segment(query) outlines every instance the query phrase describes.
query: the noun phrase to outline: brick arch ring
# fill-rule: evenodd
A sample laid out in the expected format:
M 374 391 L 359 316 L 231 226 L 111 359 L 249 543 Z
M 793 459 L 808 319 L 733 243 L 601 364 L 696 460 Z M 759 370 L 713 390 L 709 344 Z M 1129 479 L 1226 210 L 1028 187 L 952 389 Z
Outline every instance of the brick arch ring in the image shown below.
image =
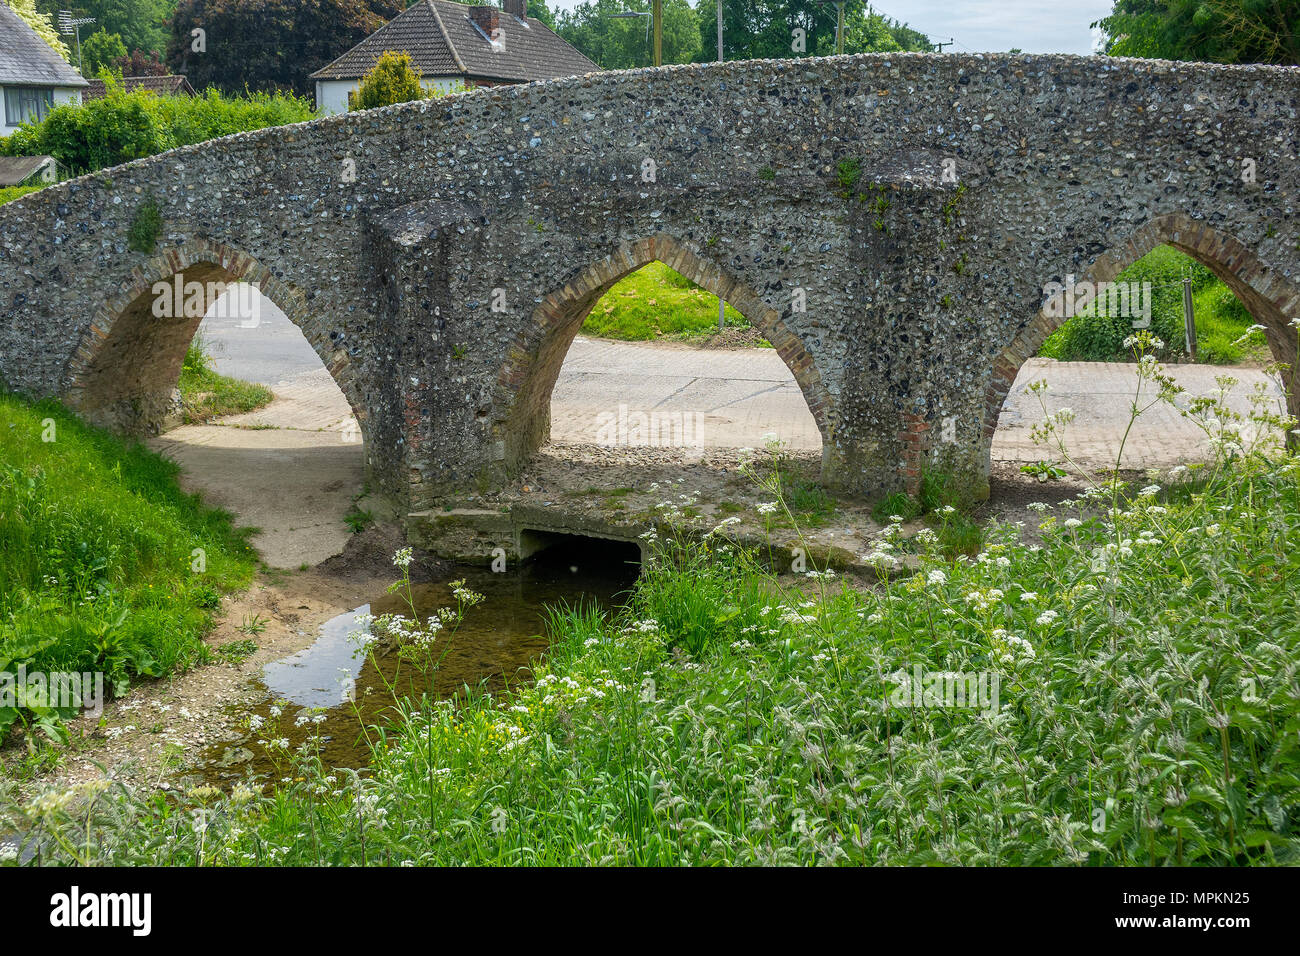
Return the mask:
M 261 263 L 241 250 L 202 238 L 194 238 L 138 265 L 117 293 L 103 301 L 69 361 L 64 375 L 66 403 L 77 411 L 94 408 L 97 379 L 113 377 L 113 370 L 103 367 L 106 348 L 116 337 L 135 331 L 121 327 L 153 294 L 154 285 L 188 271 L 201 281 L 216 279 L 227 283 L 246 282 L 272 301 L 303 334 L 347 399 L 364 433 L 365 407 L 357 395 L 354 369 L 346 350 L 332 348 L 328 336 L 309 309 L 305 295 L 299 288 L 277 277 Z M 154 355 L 142 361 L 157 360 Z
M 504 442 L 507 469 L 516 470 L 549 436 L 549 402 L 564 359 L 591 308 L 616 282 L 654 261 L 660 261 L 734 307 L 770 342 L 793 374 L 822 436 L 824 462 L 831 446 L 835 430 L 836 408 L 813 358 L 800 339 L 787 328 L 779 313 L 747 287 L 689 244 L 661 234 L 621 244 L 612 254 L 580 270 L 575 277 L 545 298 L 534 311 L 530 321 L 512 345 L 496 381 L 497 407 L 506 411 L 494 425 L 494 437 Z
M 1300 313 L 1300 289 L 1277 270 L 1264 262 L 1248 247 L 1231 236 L 1216 231 L 1207 223 L 1176 213 L 1154 217 L 1117 248 L 1099 257 L 1079 278 L 1080 282 L 1109 282 L 1129 266 L 1159 246 L 1168 245 L 1201 262 L 1225 282 L 1259 324 L 1263 325 L 1274 359 L 1297 368 L 1297 332 L 1286 324 Z M 1065 317 L 1051 316 L 1041 309 L 1031 321 L 994 360 L 992 378 L 985 392 L 982 458 L 985 468 L 990 468 L 993 438 L 1004 403 L 1022 366 L 1065 321 Z M 1292 388 L 1290 414 L 1300 413 L 1300 396 Z

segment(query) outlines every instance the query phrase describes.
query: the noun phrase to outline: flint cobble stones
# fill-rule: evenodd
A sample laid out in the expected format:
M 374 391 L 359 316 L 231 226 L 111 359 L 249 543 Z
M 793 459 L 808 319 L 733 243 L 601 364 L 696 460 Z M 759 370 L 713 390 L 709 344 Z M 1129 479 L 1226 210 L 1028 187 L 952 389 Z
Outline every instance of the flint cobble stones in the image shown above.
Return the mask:
M 152 284 L 181 276 L 253 281 L 305 332 L 358 414 L 376 486 L 412 511 L 458 489 L 499 485 L 547 436 L 551 387 L 585 313 L 615 280 L 656 258 L 729 300 L 770 339 L 792 370 L 823 435 L 823 480 L 843 490 L 874 494 L 915 484 L 924 468 L 948 468 L 985 481 L 995 421 L 1018 370 L 1057 323 L 1041 314 L 1046 283 L 1109 278 L 1153 246 L 1168 242 L 1214 267 L 1267 329 L 1279 359 L 1295 358 L 1295 334 L 1285 325 L 1300 301 L 1300 70 L 1063 56 L 896 54 L 682 66 L 612 73 L 492 89 L 245 134 L 188 147 L 52 187 L 0 208 L 0 379 L 22 393 L 60 396 L 92 420 L 140 432 L 164 417 L 192 320 L 154 315 Z M 157 202 L 164 227 L 152 255 L 129 251 L 126 235 L 141 205 Z

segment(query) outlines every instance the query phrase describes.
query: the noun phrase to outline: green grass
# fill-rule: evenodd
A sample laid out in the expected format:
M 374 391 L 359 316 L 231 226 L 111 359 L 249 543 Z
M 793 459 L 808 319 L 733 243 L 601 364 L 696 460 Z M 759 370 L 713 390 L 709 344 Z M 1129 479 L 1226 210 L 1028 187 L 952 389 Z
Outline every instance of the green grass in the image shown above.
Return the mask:
M 236 665 L 240 664 L 253 654 L 259 649 L 257 643 L 251 637 L 230 642 L 222 646 L 215 652 L 215 656 L 229 663 Z
M 1122 492 L 1114 529 L 1095 516 L 1103 495 L 1067 503 L 1044 517 L 1041 548 L 1022 545 L 1013 526 L 996 527 L 978 560 L 952 561 L 931 545 L 920 552 L 921 570 L 892 576 L 873 592 L 842 586 L 822 574 L 804 590 L 786 590 L 750 557 L 718 542 L 660 544 L 625 612 L 612 616 L 588 607 L 551 612 L 552 648 L 535 684 L 493 697 L 471 693 L 457 705 L 396 698 L 388 726 L 369 728 L 373 763 L 368 777 L 327 776 L 312 744 L 274 775 L 299 781 L 241 786 L 227 799 L 210 789 L 165 799 L 94 792 L 76 820 L 43 810 L 20 812 L 20 825 L 75 835 L 91 819 L 90 841 L 47 839 L 48 863 L 352 865 L 741 864 L 1261 865 L 1300 862 L 1294 810 L 1300 800 L 1300 708 L 1292 673 L 1300 648 L 1293 583 L 1300 574 L 1300 459 L 1161 476 L 1161 491 Z M 926 678 L 950 671 L 998 679 L 997 698 L 966 707 L 898 697 L 916 668 Z M 189 809 L 215 801 L 206 829 L 191 827 Z
M 5 204 L 22 196 L 39 190 L 44 187 L 40 185 L 33 186 L 15 186 L 0 188 L 0 205 Z
M 1166 344 L 1161 356 L 1168 359 L 1185 353 L 1186 340 L 1181 279 L 1188 274 L 1193 280 L 1193 301 L 1198 344 L 1198 363 L 1231 365 L 1245 360 L 1269 362 L 1268 348 L 1258 335 L 1253 342 L 1237 343 L 1255 321 L 1223 282 L 1197 261 L 1169 247 L 1161 245 L 1118 275 L 1116 281 L 1152 283 L 1152 320 L 1150 330 Z M 1132 361 L 1132 352 L 1122 344 L 1133 331 L 1131 318 L 1081 315 L 1069 319 L 1046 340 L 1038 355 L 1064 361 Z
M 796 586 L 720 533 L 693 534 L 689 507 L 662 508 L 658 531 L 642 536 L 650 553 L 625 609 L 557 608 L 544 617 L 551 643 L 534 681 L 494 695 L 463 686 L 453 701 L 407 697 L 393 681 L 372 687 L 392 704 L 356 725 L 371 754 L 365 775 L 333 771 L 322 758 L 328 739 L 310 733 L 294 753 L 276 745 L 282 721 L 311 727 L 310 714 L 288 706 L 257 729 L 275 772 L 244 780 L 227 795 L 211 786 L 167 793 L 84 786 L 67 797 L 22 805 L 0 798 L 0 821 L 43 846 L 43 863 L 226 865 L 703 865 L 798 864 L 1233 866 L 1300 864 L 1300 701 L 1294 672 L 1300 649 L 1293 583 L 1300 577 L 1300 458 L 1284 451 L 1276 436 L 1295 426 L 1262 403 L 1248 416 L 1258 440 L 1243 439 L 1247 417 L 1221 400 L 1194 404 L 1188 415 L 1214 439 L 1215 462 L 1148 473 L 1136 483 L 1106 479 L 1055 505 L 1029 503 L 1041 522 L 1030 540 L 1020 523 L 988 525 L 973 556 L 957 554 L 932 526 L 904 539 L 904 512 L 952 518 L 968 492 L 963 482 L 929 472 L 915 497 L 887 500 L 900 514 L 870 542 L 874 581 L 841 582 L 829 571 L 809 567 Z M 391 653 L 429 678 L 455 641 L 465 609 L 483 600 L 455 582 L 453 606 L 423 617 L 382 615 L 370 653 Z M 777 499 L 755 506 L 761 515 L 789 509 L 798 485 L 778 442 L 771 441 L 769 462 L 748 460 L 741 472 Z M 1140 363 L 1135 374 L 1175 399 L 1158 365 Z M 402 574 L 389 593 L 410 594 L 409 548 L 393 557 Z
M 834 513 L 836 505 L 834 498 L 819 485 L 814 482 L 806 480 L 796 480 L 790 488 L 788 504 L 798 523 L 804 527 L 823 527 Z
M 31 671 L 104 671 L 106 687 L 121 692 L 132 678 L 160 676 L 183 669 L 206 657 L 201 640 L 223 591 L 246 586 L 255 566 L 255 556 L 226 513 L 204 507 L 197 497 L 183 494 L 176 483 L 177 466 L 156 454 L 87 426 L 52 402 L 30 405 L 12 396 L 0 395 L 0 670 L 12 671 L 22 663 Z M 0 708 L 0 734 L 17 720 L 33 716 Z
M 184 421 L 188 424 L 200 424 L 222 416 L 254 411 L 270 403 L 275 398 L 270 388 L 221 375 L 213 370 L 210 357 L 204 351 L 201 344 L 193 344 L 188 348 L 179 383 L 184 409 Z
M 355 499 L 344 516 L 344 521 L 352 534 L 359 534 L 366 530 L 374 521 L 373 513 L 360 507 Z
M 898 491 L 876 502 L 872 509 L 872 517 L 879 523 L 890 523 L 896 517 L 904 521 L 922 517 L 931 530 L 935 533 L 940 551 L 951 559 L 959 555 L 972 556 L 978 552 L 985 540 L 985 529 L 973 516 L 975 501 L 970 489 L 954 476 L 943 472 L 927 471 L 922 474 L 919 492 L 914 497 Z
M 663 263 L 653 262 L 615 284 L 595 305 L 584 322 L 582 332 L 587 335 L 633 341 L 649 341 L 662 338 L 688 340 L 704 338 L 718 331 L 718 298 L 679 274 Z M 743 316 L 727 304 L 725 312 L 726 327 L 744 329 L 750 327 Z

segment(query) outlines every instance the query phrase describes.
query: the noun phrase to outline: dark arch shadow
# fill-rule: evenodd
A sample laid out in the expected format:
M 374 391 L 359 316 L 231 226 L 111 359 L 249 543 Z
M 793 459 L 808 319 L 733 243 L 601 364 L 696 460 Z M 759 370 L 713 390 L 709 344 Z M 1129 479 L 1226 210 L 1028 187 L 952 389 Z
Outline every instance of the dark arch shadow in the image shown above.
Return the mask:
M 365 440 L 367 425 L 364 405 L 359 398 L 349 355 L 332 344 L 307 307 L 306 296 L 298 289 L 273 275 L 266 267 L 238 249 L 196 238 L 151 259 L 133 271 L 131 281 L 101 306 L 64 373 L 66 403 L 91 423 L 127 434 L 157 433 L 166 423 L 186 352 L 206 312 L 227 285 L 246 282 L 272 301 L 302 333 L 349 402 Z M 178 276 L 182 292 L 194 282 L 201 287 L 202 306 L 188 309 L 174 295 Z M 158 315 L 160 297 L 166 302 Z

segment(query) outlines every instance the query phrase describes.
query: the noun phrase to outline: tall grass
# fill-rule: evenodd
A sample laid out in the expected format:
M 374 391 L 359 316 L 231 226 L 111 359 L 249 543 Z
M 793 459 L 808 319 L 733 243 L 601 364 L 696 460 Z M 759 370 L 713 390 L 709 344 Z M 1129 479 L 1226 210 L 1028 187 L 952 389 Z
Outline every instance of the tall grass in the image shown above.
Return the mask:
M 162 802 L 96 786 L 8 808 L 50 862 L 157 864 L 638 864 L 1270 865 L 1300 863 L 1300 691 L 1295 680 L 1300 638 L 1293 584 L 1300 576 L 1300 460 L 1279 447 L 1276 426 L 1296 426 L 1264 408 L 1258 419 L 1271 427 L 1246 439 L 1226 402 L 1207 399 L 1187 411 L 1217 439 L 1215 464 L 1153 473 L 1135 484 L 1103 478 L 1072 500 L 1030 506 L 1041 514 L 1040 543 L 1026 545 L 1017 526 L 992 524 L 977 555 L 951 557 L 930 528 L 904 542 L 900 515 L 877 538 L 868 557 L 879 578 L 871 589 L 813 569 L 793 584 L 723 538 L 724 523 L 699 540 L 684 532 L 646 535 L 652 554 L 626 611 L 610 614 L 571 608 L 548 616 L 553 644 L 533 683 L 497 697 L 470 690 L 454 702 L 394 696 L 391 721 L 365 729 L 373 760 L 367 776 L 323 767 L 318 743 L 307 741 L 274 781 L 248 779 L 227 795 L 205 786 Z M 468 598 L 457 591 L 457 605 L 427 622 L 387 619 L 382 629 L 405 653 L 434 667 Z M 1154 341 L 1144 333 L 1135 344 L 1139 373 L 1170 399 L 1175 388 L 1150 356 Z M 1043 431 L 1060 448 L 1064 420 L 1058 412 Z M 688 509 L 670 502 L 661 516 L 690 521 Z M 785 487 L 779 476 L 761 479 L 779 497 Z M 917 557 L 915 570 L 897 559 L 904 550 Z
M 264 385 L 244 381 L 219 374 L 212 366 L 212 361 L 199 340 L 188 347 L 178 384 L 182 399 L 185 423 L 203 423 L 222 416 L 253 411 L 269 404 L 274 398 L 272 391 Z
M 590 612 L 555 613 L 552 650 L 535 684 L 498 699 L 476 694 L 461 703 L 406 701 L 391 726 L 376 733 L 369 779 L 321 768 L 309 751 L 297 757 L 299 784 L 239 786 L 228 799 L 206 789 L 163 809 L 124 796 L 90 795 L 107 827 L 82 862 L 264 864 L 699 864 L 912 863 L 1117 865 L 1297 863 L 1294 811 L 1300 799 L 1300 699 L 1293 682 L 1300 641 L 1292 584 L 1299 574 L 1300 490 L 1295 459 L 1164 476 L 1160 490 L 1131 490 L 1112 515 L 1087 496 L 1045 517 L 1040 549 L 1018 545 L 1014 528 L 998 527 L 976 560 L 950 560 L 934 549 L 922 551 L 922 567 L 865 594 L 819 575 L 808 589 L 791 591 L 727 545 L 686 554 L 667 546 L 641 581 L 629 613 L 599 620 Z M 925 674 L 999 674 L 997 710 L 891 703 L 902 681 L 918 666 Z M 21 822 L 39 829 L 65 826 L 45 803 L 29 807 Z M 47 860 L 66 856 L 47 843 Z
M 109 687 L 122 691 L 133 676 L 163 676 L 203 658 L 201 639 L 222 590 L 242 586 L 250 579 L 255 560 L 243 534 L 235 531 L 227 514 L 204 507 L 197 497 L 183 494 L 176 483 L 177 466 L 157 455 L 87 426 L 53 402 L 32 405 L 0 393 L 0 670 L 13 671 L 22 663 L 30 670 L 103 671 Z M 23 714 L 0 708 L 0 736 Z

